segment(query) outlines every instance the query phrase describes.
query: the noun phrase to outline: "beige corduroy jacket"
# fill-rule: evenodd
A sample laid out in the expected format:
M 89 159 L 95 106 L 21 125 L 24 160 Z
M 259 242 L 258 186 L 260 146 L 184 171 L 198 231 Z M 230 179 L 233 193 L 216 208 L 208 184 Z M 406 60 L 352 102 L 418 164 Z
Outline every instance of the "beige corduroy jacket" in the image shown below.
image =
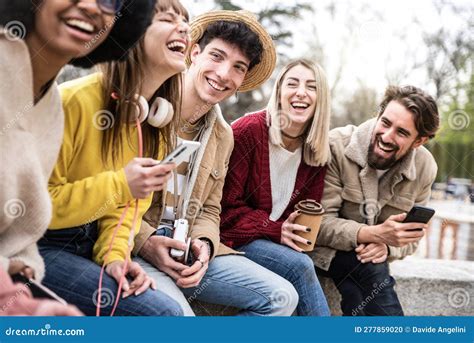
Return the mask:
M 369 167 L 367 163 L 367 153 L 371 137 L 377 119 L 371 119 L 357 127 L 350 125 L 345 127 L 333 129 L 330 133 L 330 143 L 332 158 L 326 176 L 322 203 L 325 213 L 317 239 L 317 246 L 314 251 L 316 265 L 324 270 L 328 270 L 337 250 L 350 251 L 357 247 L 357 235 L 361 227 L 368 225 L 375 225 L 384 222 L 389 216 L 409 211 L 415 203 L 421 205 L 428 203 L 431 190 L 431 186 L 435 179 L 437 171 L 437 165 L 431 153 L 425 147 L 419 147 L 410 153 L 379 179 L 375 170 Z M 418 244 L 409 244 L 402 247 L 389 247 L 389 260 L 400 259 L 415 252 Z
M 193 173 L 187 188 L 190 193 L 187 197 L 189 202 L 186 214 L 189 224 L 191 239 L 205 238 L 212 242 L 213 250 L 212 259 L 217 255 L 236 254 L 239 253 L 220 243 L 219 233 L 222 191 L 230 157 L 234 143 L 232 129 L 225 121 L 217 104 L 205 116 L 205 132 L 201 140 L 201 145 L 193 168 L 199 172 Z M 163 192 L 155 192 L 150 208 L 144 216 L 139 233 L 136 237 L 133 255 L 138 255 L 146 240 L 155 232 L 163 214 L 164 202 Z

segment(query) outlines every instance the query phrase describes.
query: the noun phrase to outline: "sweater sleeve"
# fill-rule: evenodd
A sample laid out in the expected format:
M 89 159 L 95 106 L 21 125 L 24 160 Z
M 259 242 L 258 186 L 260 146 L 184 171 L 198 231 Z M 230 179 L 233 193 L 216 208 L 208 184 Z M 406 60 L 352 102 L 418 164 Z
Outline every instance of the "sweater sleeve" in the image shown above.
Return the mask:
M 126 179 L 125 173 L 123 168 L 117 171 L 104 171 L 93 176 L 72 182 L 68 178 L 71 164 L 84 136 L 83 131 L 91 124 L 81 122 L 83 116 L 77 112 L 88 111 L 85 104 L 72 95 L 62 93 L 65 116 L 65 122 L 64 137 L 59 156 L 50 178 L 48 187 L 53 205 L 53 215 L 50 228 L 55 229 L 78 226 L 99 219 L 102 214 L 124 205 L 133 198 Z
M 128 254 L 129 239 L 132 229 L 136 201 L 131 201 L 129 207 L 122 223 L 117 232 L 112 244 L 111 251 L 107 257 L 107 253 L 112 240 L 113 234 L 126 207 L 122 206 L 104 215 L 99 221 L 99 229 L 98 238 L 93 249 L 93 259 L 97 264 L 102 265 L 103 263 L 108 264 L 114 261 L 124 261 Z M 142 222 L 142 218 L 150 206 L 153 194 L 144 199 L 138 201 L 138 218 L 135 224 L 134 234 L 137 235 L 140 229 Z M 134 238 L 130 239 L 133 245 Z
M 245 193 L 247 183 L 251 173 L 253 163 L 258 163 L 254 161 L 255 151 L 254 133 L 250 130 L 244 117 L 233 124 L 234 136 L 234 149 L 230 159 L 228 172 L 226 177 L 222 200 L 221 227 L 221 239 L 223 243 L 231 247 L 238 247 L 258 239 L 268 239 L 280 244 L 282 221 L 270 221 L 269 215 L 266 211 L 253 208 L 247 203 L 249 195 Z

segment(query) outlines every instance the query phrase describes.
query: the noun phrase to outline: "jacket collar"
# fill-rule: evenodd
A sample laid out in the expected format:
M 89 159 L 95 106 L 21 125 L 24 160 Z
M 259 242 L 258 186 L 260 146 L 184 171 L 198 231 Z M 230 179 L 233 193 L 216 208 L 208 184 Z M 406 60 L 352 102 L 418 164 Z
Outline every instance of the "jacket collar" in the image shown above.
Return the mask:
M 358 164 L 362 169 L 367 167 L 367 157 L 370 140 L 376 124 L 377 119 L 373 118 L 363 123 L 355 129 L 351 137 L 350 141 L 345 150 L 345 156 L 349 159 Z M 401 174 L 410 181 L 414 181 L 416 177 L 416 168 L 415 163 L 416 149 L 414 149 L 394 166 L 388 173 L 392 175 Z
M 183 213 L 187 213 L 187 208 L 191 199 L 201 166 L 202 161 L 207 148 L 208 143 L 216 125 L 219 120 L 225 121 L 223 118 L 219 105 L 215 105 L 205 114 L 204 131 L 199 141 L 202 144 L 197 153 L 196 159 L 194 163 L 192 168 L 193 168 L 189 182 L 186 188 L 185 194 L 183 194 L 184 198 L 184 202 Z

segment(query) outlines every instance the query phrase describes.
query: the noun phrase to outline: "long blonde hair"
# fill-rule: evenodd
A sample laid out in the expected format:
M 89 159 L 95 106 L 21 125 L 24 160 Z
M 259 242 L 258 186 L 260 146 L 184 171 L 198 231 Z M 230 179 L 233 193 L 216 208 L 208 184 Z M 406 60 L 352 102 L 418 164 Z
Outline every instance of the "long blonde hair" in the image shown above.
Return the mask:
M 139 93 L 145 77 L 144 72 L 145 57 L 144 52 L 144 35 L 131 50 L 127 58 L 122 61 L 106 63 L 100 67 L 103 74 L 103 90 L 104 108 L 112 113 L 114 117 L 114 125 L 109 129 L 103 131 L 101 151 L 101 158 L 105 166 L 111 160 L 113 164 L 121 157 L 122 147 L 122 128 L 127 126 L 127 143 L 131 145 L 130 128 L 135 125 L 136 106 L 134 96 Z M 181 108 L 183 77 L 182 73 L 177 73 L 165 81 L 153 95 L 149 102 L 151 104 L 158 96 L 166 99 L 173 105 L 174 111 L 173 119 L 168 125 L 159 129 L 149 125 L 146 121 L 142 123 L 143 141 L 143 151 L 144 157 L 158 158 L 159 145 L 164 144 L 163 154 L 168 154 L 174 148 L 176 141 L 176 129 L 181 113 Z M 155 8 L 155 12 L 163 12 L 171 8 L 177 13 L 189 19 L 188 13 L 178 0 L 159 0 Z M 118 93 L 120 99 L 116 100 L 111 97 L 111 93 Z
M 286 65 L 280 72 L 275 83 L 270 99 L 267 105 L 267 122 L 269 126 L 269 135 L 271 143 L 275 145 L 282 145 L 282 137 L 280 123 L 281 107 L 280 103 L 281 93 L 281 87 L 286 73 L 295 66 L 301 65 L 313 71 L 316 83 L 316 103 L 314 115 L 312 117 L 312 122 L 306 131 L 306 136 L 304 137 L 303 156 L 304 161 L 307 165 L 314 166 L 323 166 L 330 162 L 329 132 L 330 118 L 331 115 L 330 94 L 326 76 L 321 66 L 315 62 L 310 61 L 306 59 L 297 59 Z

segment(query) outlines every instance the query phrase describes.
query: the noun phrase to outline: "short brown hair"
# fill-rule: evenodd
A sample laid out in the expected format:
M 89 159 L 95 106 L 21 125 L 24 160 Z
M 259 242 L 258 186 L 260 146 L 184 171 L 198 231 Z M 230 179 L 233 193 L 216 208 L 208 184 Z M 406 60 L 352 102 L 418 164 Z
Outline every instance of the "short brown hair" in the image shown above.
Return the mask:
M 439 116 L 437 104 L 434 98 L 419 88 L 412 86 L 405 86 L 401 87 L 395 86 L 388 86 L 385 92 L 384 98 L 381 103 L 379 109 L 378 117 L 380 117 L 383 113 L 388 104 L 392 101 L 396 101 L 402 105 L 413 114 L 414 123 L 420 137 L 425 137 L 434 138 L 436 133 L 439 128 Z

